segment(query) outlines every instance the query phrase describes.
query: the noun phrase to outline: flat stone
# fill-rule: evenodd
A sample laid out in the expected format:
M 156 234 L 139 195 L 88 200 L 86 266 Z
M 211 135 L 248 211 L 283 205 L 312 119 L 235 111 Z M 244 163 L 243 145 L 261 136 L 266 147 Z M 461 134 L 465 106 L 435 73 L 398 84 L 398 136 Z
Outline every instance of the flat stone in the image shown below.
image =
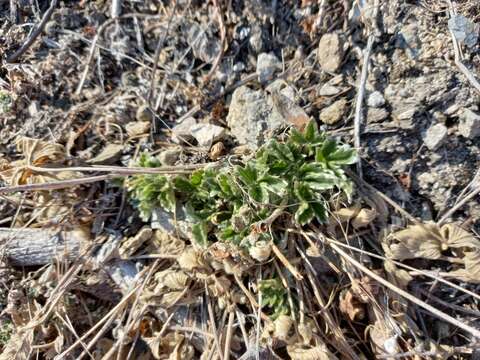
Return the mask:
M 328 84 L 324 84 L 320 89 L 318 93 L 318 95 L 323 96 L 331 96 L 339 94 L 341 91 L 341 89 L 335 86 L 333 86 L 327 83 Z
M 444 143 L 446 139 L 448 134 L 448 130 L 445 125 L 439 123 L 431 126 L 429 128 L 426 132 L 424 139 L 424 142 L 428 149 L 435 151 Z
M 128 135 L 131 136 L 136 136 L 148 133 L 150 129 L 150 124 L 152 124 L 148 121 L 134 121 L 130 122 L 125 125 L 125 129 Z
M 339 35 L 335 33 L 327 33 L 329 34 L 324 34 L 320 40 L 319 45 L 317 51 L 317 59 L 322 69 L 328 72 L 335 73 L 341 67 L 344 54 L 343 47 L 343 41 Z
M 342 119 L 345 113 L 347 106 L 347 99 L 340 99 L 329 106 L 323 109 L 320 113 L 320 120 L 324 123 L 330 125 L 337 123 L 338 121 Z
M 458 127 L 459 133 L 466 138 L 472 139 L 480 136 L 480 115 L 468 109 L 464 109 L 464 110 L 460 117 L 460 123 Z
M 182 151 L 183 150 L 179 147 L 175 147 L 173 148 L 167 149 L 158 154 L 158 158 L 160 162 L 163 166 L 171 166 L 175 164 L 178 160 Z
M 211 146 L 214 142 L 219 140 L 223 138 L 225 134 L 225 128 L 216 125 L 205 123 L 200 123 L 191 127 L 191 134 L 197 141 L 199 146 Z

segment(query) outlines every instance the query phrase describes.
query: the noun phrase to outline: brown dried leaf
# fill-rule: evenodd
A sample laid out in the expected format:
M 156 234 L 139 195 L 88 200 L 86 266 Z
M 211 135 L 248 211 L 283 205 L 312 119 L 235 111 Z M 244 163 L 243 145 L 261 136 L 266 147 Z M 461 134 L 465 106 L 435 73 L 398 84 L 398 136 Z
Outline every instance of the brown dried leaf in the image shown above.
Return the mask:
M 348 316 L 351 321 L 355 321 L 363 319 L 365 316 L 365 310 L 364 306 L 355 295 L 351 289 L 347 289 L 349 290 L 344 291 L 340 294 L 339 307 L 340 311 Z
M 402 260 L 415 258 L 438 259 L 442 258 L 442 252 L 450 248 L 475 249 L 480 249 L 480 241 L 471 234 L 454 224 L 448 224 L 441 227 L 433 223 L 414 225 L 389 235 L 383 243 L 383 246 L 387 257 L 398 260 Z
M 153 234 L 151 242 L 147 248 L 149 253 L 154 253 L 171 256 L 174 255 L 180 255 L 185 248 L 185 242 L 182 240 L 163 231 L 155 230 Z
M 25 137 L 20 137 L 16 142 L 17 150 L 22 153 L 25 158 L 25 163 L 36 166 L 40 166 L 46 163 L 60 162 L 65 160 L 65 150 L 64 146 L 60 144 L 52 143 L 47 142 L 36 139 Z
M 119 251 L 122 258 L 127 258 L 131 256 L 146 242 L 151 239 L 153 233 L 151 228 L 147 227 L 143 227 L 135 236 L 129 238 L 121 244 Z
M 281 93 L 277 90 L 271 92 L 271 96 L 274 108 L 287 122 L 291 124 L 296 128 L 301 131 L 307 126 L 310 121 L 310 118 L 302 108 L 296 104 L 286 96 Z
M 476 283 L 480 283 L 480 250 L 475 250 L 477 251 L 466 252 L 463 258 L 465 264 L 465 268 L 452 271 L 449 272 L 448 275 L 456 278 L 463 281 Z
M 330 352 L 325 344 L 321 344 L 314 347 L 307 348 L 301 347 L 297 345 L 287 346 L 287 351 L 290 356 L 292 360 L 339 360 L 336 356 Z
M 334 212 L 332 216 L 330 222 L 329 227 L 332 231 L 337 225 L 346 223 L 350 222 L 355 229 L 359 229 L 367 226 L 376 218 L 377 214 L 376 209 L 359 208 L 357 205 L 352 207 L 340 209 Z
M 155 274 L 155 279 L 158 283 L 156 289 L 157 289 L 156 293 L 159 289 L 166 288 L 173 290 L 183 290 L 187 285 L 190 279 L 190 278 L 184 271 L 178 270 L 167 269 L 167 270 L 162 271 Z

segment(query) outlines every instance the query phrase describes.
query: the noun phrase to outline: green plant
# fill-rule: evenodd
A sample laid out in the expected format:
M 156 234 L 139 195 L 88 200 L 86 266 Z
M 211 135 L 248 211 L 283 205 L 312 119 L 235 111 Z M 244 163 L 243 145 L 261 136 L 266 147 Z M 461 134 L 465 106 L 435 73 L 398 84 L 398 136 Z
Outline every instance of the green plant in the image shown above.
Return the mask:
M 12 99 L 10 95 L 6 92 L 0 90 L 0 113 L 8 113 L 10 110 L 11 112 L 12 104 Z
M 261 280 L 258 284 L 258 288 L 262 295 L 262 307 L 266 307 L 270 312 L 270 317 L 274 320 L 281 315 L 290 315 L 290 308 L 288 304 L 288 300 L 287 291 L 284 287 L 281 282 L 278 278 L 271 278 L 273 279 Z
M 0 349 L 4 347 L 8 342 L 14 330 L 13 324 L 9 321 L 3 321 L 0 325 Z
M 329 199 L 334 191 L 341 191 L 350 197 L 353 186 L 343 171 L 344 166 L 354 163 L 357 159 L 355 151 L 347 145 L 340 144 L 319 131 L 314 122 L 308 125 L 303 133 L 293 130 L 287 140 L 283 143 L 273 139 L 257 151 L 254 158 L 241 165 L 216 168 L 210 167 L 194 172 L 188 177 L 183 176 L 141 175 L 135 176 L 129 181 L 128 188 L 134 203 L 138 208 L 143 219 L 147 221 L 155 207 L 162 207 L 173 212 L 178 204 L 184 206 L 188 216 L 194 222 L 193 233 L 195 240 L 200 244 L 206 244 L 208 239 L 226 241 L 248 246 L 244 240 L 250 232 L 250 225 L 266 218 L 278 207 L 283 207 L 292 214 L 295 222 L 299 225 L 305 225 L 315 218 L 320 222 L 326 222 L 328 217 Z M 160 166 L 157 160 L 143 154 L 138 165 L 146 167 Z M 263 234 L 261 240 L 266 240 L 267 235 Z

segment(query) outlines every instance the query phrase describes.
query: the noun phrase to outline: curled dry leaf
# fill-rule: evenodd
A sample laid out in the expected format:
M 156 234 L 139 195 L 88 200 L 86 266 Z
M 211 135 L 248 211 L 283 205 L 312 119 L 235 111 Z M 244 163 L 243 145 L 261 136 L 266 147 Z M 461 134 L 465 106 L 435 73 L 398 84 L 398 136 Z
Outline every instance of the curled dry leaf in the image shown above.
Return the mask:
M 149 348 L 154 359 L 184 359 L 189 360 L 193 359 L 194 355 L 194 348 L 188 342 L 183 335 L 177 333 L 173 333 L 171 332 L 161 337 L 159 332 L 155 336 L 148 338 L 144 338 L 145 341 Z
M 442 226 L 432 223 L 413 225 L 403 230 L 398 231 L 386 237 L 383 246 L 387 257 L 398 260 L 402 260 L 415 258 L 438 259 L 442 258 L 442 252 L 451 249 L 456 249 L 463 253 L 471 249 L 480 250 L 480 241 L 467 231 L 454 224 L 447 224 Z
M 352 226 L 356 229 L 363 228 L 367 226 L 377 217 L 377 213 L 375 209 L 371 209 L 355 207 L 349 207 L 340 209 L 334 212 L 330 220 L 329 225 L 329 229 L 333 230 L 336 226 L 350 222 Z
M 156 292 L 165 287 L 172 290 L 183 290 L 187 285 L 190 279 L 190 278 L 184 271 L 178 270 L 167 269 L 167 270 L 162 271 L 155 274 L 155 280 L 157 281 Z
M 291 330 L 293 324 L 293 320 L 290 316 L 284 315 L 280 315 L 273 323 L 274 327 L 274 331 L 273 335 L 275 339 L 276 338 L 285 342 L 289 342 L 288 341 L 290 337 L 290 328 Z
M 196 269 L 202 268 L 206 266 L 203 260 L 201 253 L 191 246 L 184 250 L 182 254 L 177 259 L 178 263 L 182 269 L 189 271 Z
M 265 261 L 270 257 L 272 251 L 270 242 L 264 241 L 257 241 L 253 246 L 249 248 L 249 255 L 254 259 L 260 262 L 264 262 Z
M 353 289 L 349 289 L 344 291 L 340 294 L 339 307 L 340 311 L 348 316 L 351 321 L 362 320 L 365 316 L 365 307 L 363 303 L 356 297 L 352 290 Z
M 152 229 L 148 227 L 144 227 L 134 236 L 129 238 L 125 241 L 122 244 L 119 251 L 122 258 L 126 258 L 131 256 L 146 242 L 151 239 L 152 235 Z
M 297 345 L 287 346 L 287 351 L 292 360 L 337 360 L 338 358 L 333 354 L 330 351 L 325 344 L 321 344 L 314 347 L 305 348 L 307 347 L 301 347 Z
M 182 240 L 164 231 L 156 230 L 153 235 L 147 247 L 147 251 L 150 253 L 155 253 L 163 255 L 180 255 L 185 248 L 185 242 Z
M 447 274 L 451 277 L 454 277 L 458 279 L 463 281 L 476 283 L 480 283 L 480 253 L 479 249 L 474 251 L 466 252 L 463 258 L 465 264 L 465 268 L 451 271 Z
M 19 137 L 16 142 L 17 149 L 22 155 L 24 159 L 19 160 L 6 164 L 4 161 L 1 166 L 0 177 L 3 181 L 10 185 L 17 185 L 29 183 L 38 183 L 47 182 L 46 178 L 51 177 L 59 178 L 60 174 L 35 174 L 30 170 L 24 168 L 28 165 L 32 166 L 41 166 L 47 163 L 58 163 L 65 160 L 65 149 L 62 145 L 43 141 L 26 137 Z

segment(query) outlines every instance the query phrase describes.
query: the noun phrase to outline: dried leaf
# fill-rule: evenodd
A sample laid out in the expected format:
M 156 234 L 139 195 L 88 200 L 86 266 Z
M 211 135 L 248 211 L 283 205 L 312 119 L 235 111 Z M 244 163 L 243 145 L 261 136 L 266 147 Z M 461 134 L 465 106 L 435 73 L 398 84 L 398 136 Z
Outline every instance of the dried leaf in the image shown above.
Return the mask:
M 189 271 L 200 268 L 205 267 L 205 265 L 201 256 L 201 253 L 196 250 L 192 247 L 187 247 L 184 251 L 177 259 L 178 263 L 182 269 Z
M 122 258 L 127 258 L 131 256 L 146 242 L 151 239 L 153 233 L 151 228 L 147 227 L 143 227 L 135 236 L 129 238 L 123 242 L 119 250 L 120 254 Z
M 329 224 L 329 228 L 332 230 L 337 226 L 344 223 L 351 222 L 351 224 L 355 229 L 359 229 L 367 226 L 376 218 L 377 214 L 376 209 L 370 209 L 355 207 L 343 208 L 338 210 L 334 212 Z
M 287 346 L 287 351 L 290 356 L 292 360 L 336 360 L 338 359 L 335 355 L 330 352 L 325 344 L 321 344 L 314 347 L 306 348 L 300 347 L 297 345 Z
M 402 260 L 415 258 L 438 259 L 442 258 L 442 253 L 450 248 L 461 249 L 465 250 L 472 249 L 480 249 L 480 241 L 471 234 L 454 224 L 448 224 L 441 227 L 433 223 L 414 225 L 389 235 L 383 243 L 384 249 L 387 257 L 398 260 Z
M 286 342 L 289 338 L 290 328 L 291 330 L 293 323 L 293 319 L 289 316 L 285 315 L 281 315 L 273 322 L 274 328 L 274 330 L 273 337 Z
M 156 288 L 156 292 L 162 288 L 168 288 L 172 290 L 183 290 L 187 285 L 190 279 L 190 278 L 184 271 L 178 270 L 167 269 L 167 270 L 162 271 L 155 274 L 155 279 L 158 283 Z
M 296 104 L 286 96 L 281 93 L 278 90 L 272 91 L 271 96 L 274 108 L 285 120 L 299 130 L 303 131 L 310 121 L 310 118 L 302 108 Z
M 182 240 L 164 231 L 156 230 L 153 234 L 151 241 L 146 250 L 150 253 L 155 253 L 163 255 L 180 255 L 185 248 L 185 242 Z
M 339 308 L 341 312 L 347 315 L 351 321 L 355 321 L 363 319 L 365 316 L 365 310 L 364 306 L 355 295 L 351 289 L 343 291 L 340 295 Z
M 60 144 L 52 143 L 47 142 L 36 139 L 25 137 L 20 137 L 16 142 L 17 150 L 22 153 L 25 158 L 26 164 L 30 164 L 36 166 L 40 166 L 46 163 L 60 162 L 65 160 L 65 150 L 64 146 Z

